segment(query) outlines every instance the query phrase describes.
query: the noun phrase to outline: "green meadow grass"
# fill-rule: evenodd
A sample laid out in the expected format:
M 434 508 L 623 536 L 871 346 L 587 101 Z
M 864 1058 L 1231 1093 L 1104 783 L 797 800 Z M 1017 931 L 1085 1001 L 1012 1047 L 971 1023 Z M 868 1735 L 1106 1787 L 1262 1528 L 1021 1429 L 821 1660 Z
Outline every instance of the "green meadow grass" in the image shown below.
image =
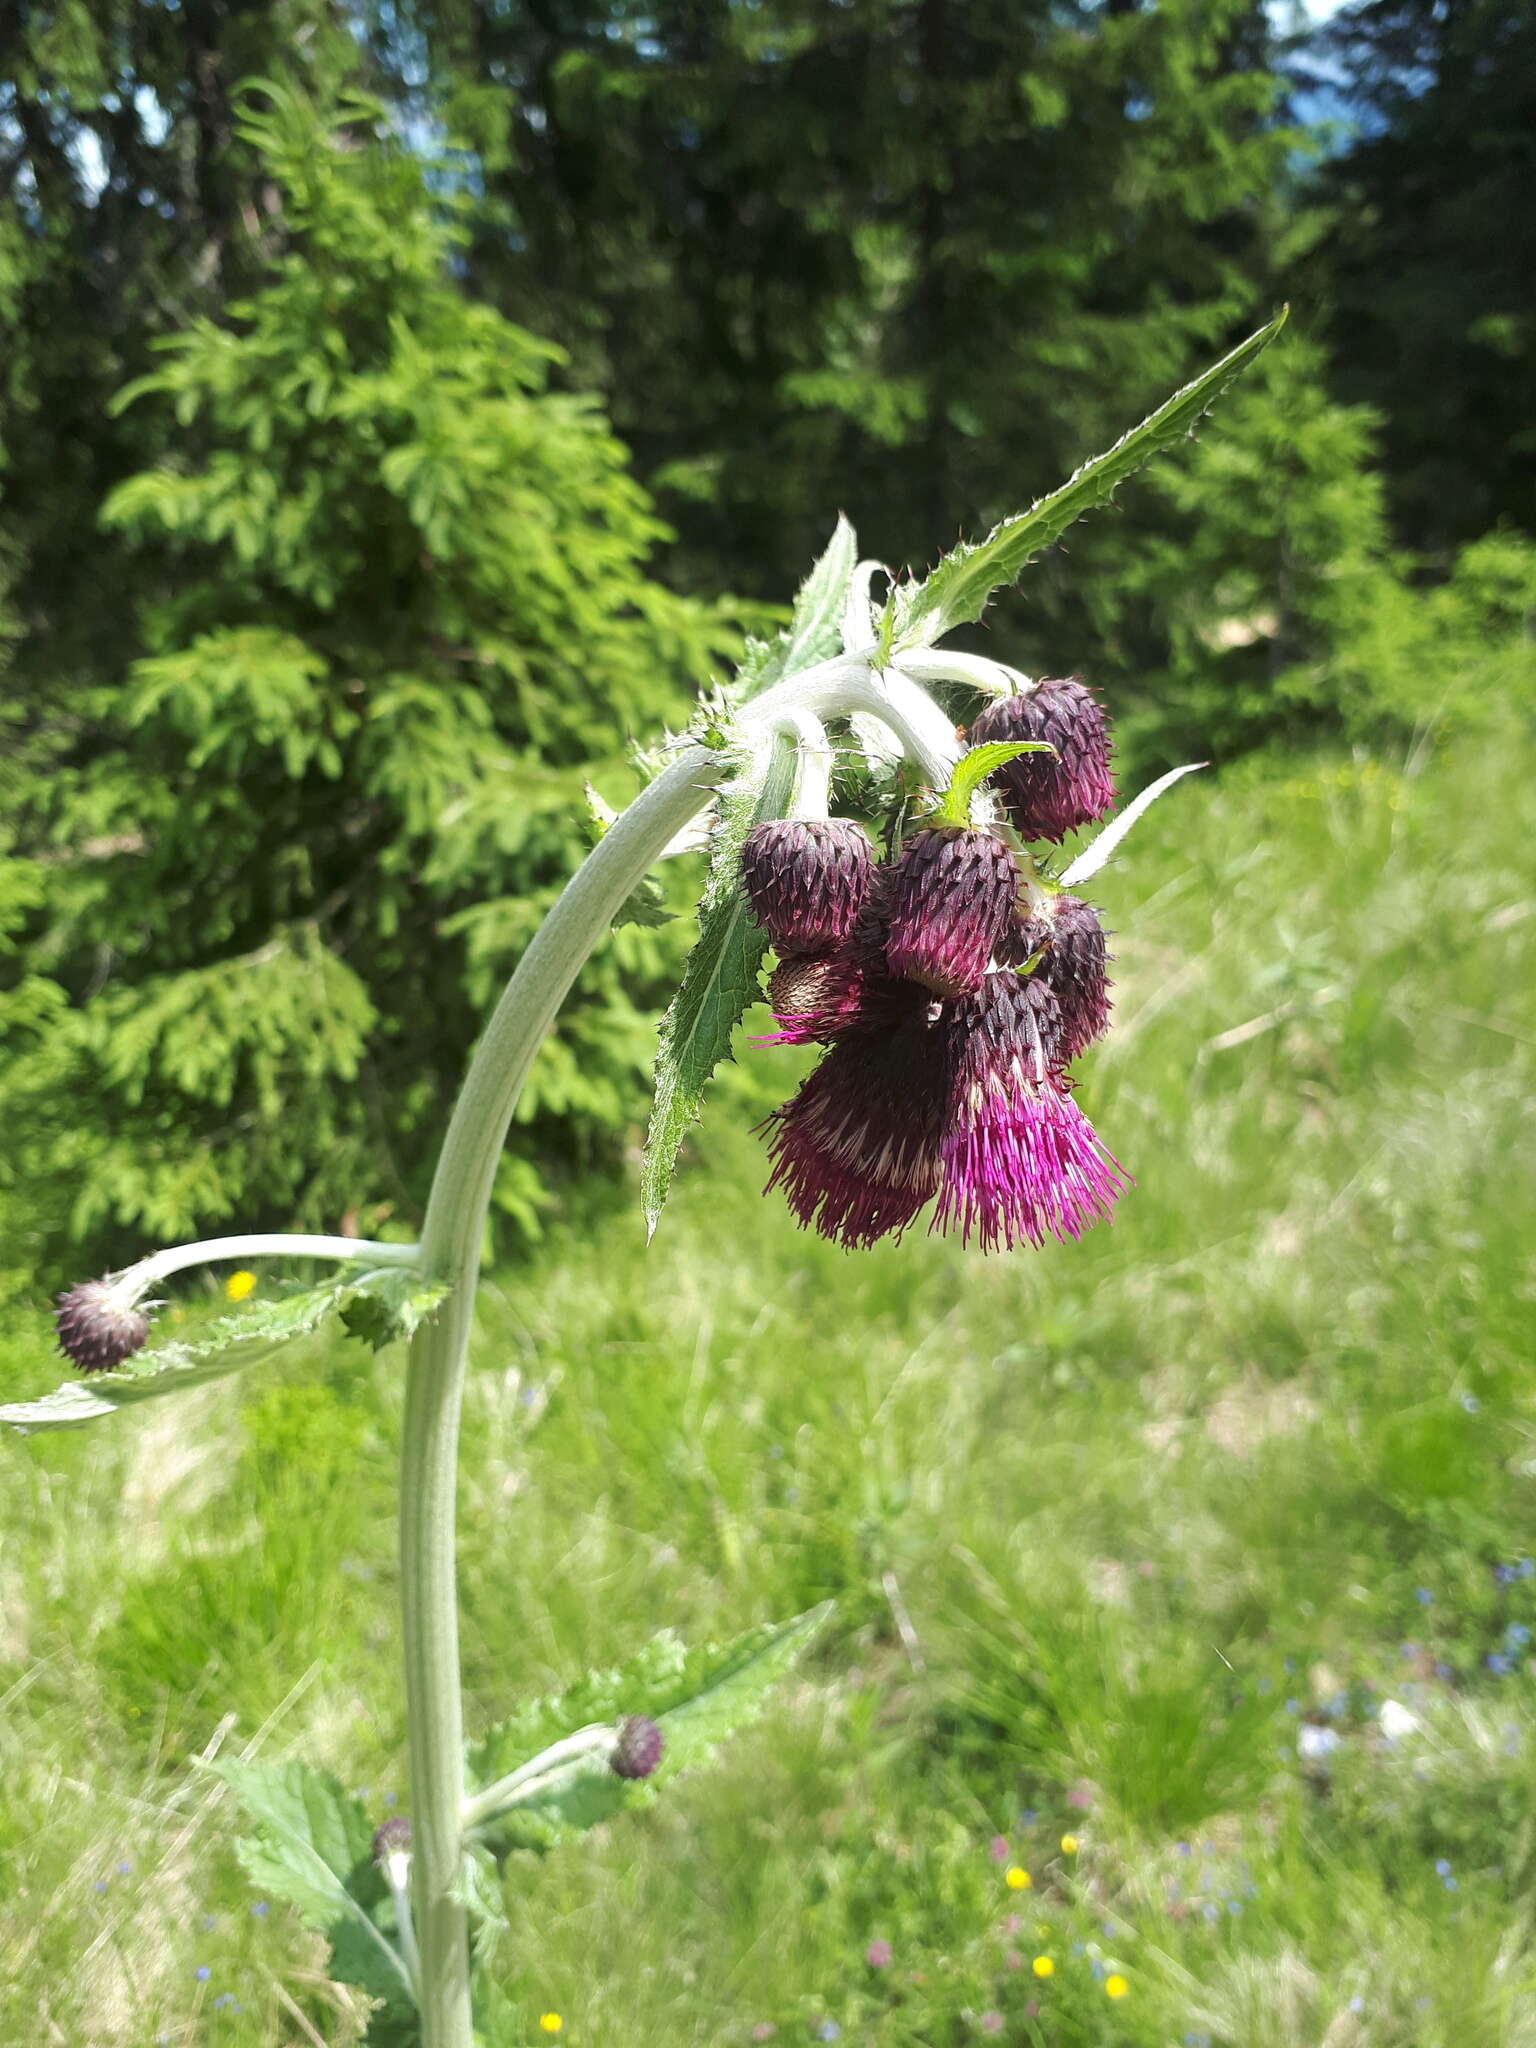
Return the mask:
M 1536 1416 L 1532 1074 L 1536 1027 L 1536 745 L 1515 736 L 1391 759 L 1256 764 L 1167 798 L 1096 890 L 1117 936 L 1119 1030 L 1084 1066 L 1083 1101 L 1138 1182 L 1115 1224 L 1072 1246 L 988 1261 L 927 1237 L 849 1257 L 797 1232 L 771 1200 L 750 1125 L 791 1081 L 801 1055 L 743 1049 L 649 1253 L 632 1207 L 566 1230 L 487 1285 L 462 1460 L 464 1647 L 473 1722 L 629 1650 L 662 1625 L 704 1637 L 836 1597 L 836 1621 L 769 1717 L 657 1809 L 511 1872 L 494 1969 L 530 2043 L 553 2012 L 571 2048 L 660 2048 L 769 2039 L 937 2048 L 991 2038 L 1069 2048 L 1328 2048 L 1536 2044 L 1536 1722 L 1529 1631 L 1535 1628 Z M 285 1909 L 251 1899 L 233 1856 L 236 1816 L 197 1758 L 248 1746 L 328 1764 L 384 1814 L 403 1783 L 390 1506 L 403 1360 L 336 1344 L 75 1436 L 0 1444 L 0 2043 L 353 2043 L 364 2020 Z M 41 1318 L 0 1350 L 7 1396 L 53 1384 Z M 1307 1713 L 1340 1738 L 1324 1775 L 1296 1755 Z M 1376 1715 L 1391 1698 L 1418 1726 L 1388 1741 Z

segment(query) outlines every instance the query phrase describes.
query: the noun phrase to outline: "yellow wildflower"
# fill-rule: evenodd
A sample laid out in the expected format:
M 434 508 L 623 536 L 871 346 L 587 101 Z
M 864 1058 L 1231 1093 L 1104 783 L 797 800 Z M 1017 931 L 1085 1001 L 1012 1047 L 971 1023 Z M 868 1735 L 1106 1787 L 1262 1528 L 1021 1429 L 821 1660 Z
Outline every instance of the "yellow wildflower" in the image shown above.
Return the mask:
M 1023 1890 L 1031 1887 L 1032 1879 L 1028 1871 L 1018 1866 L 1012 1866 L 1005 1872 L 1005 1881 L 1010 1890 Z
M 1120 1999 L 1127 1995 L 1129 1987 L 1126 1979 L 1121 1974 L 1113 1974 L 1105 1979 L 1104 1987 L 1106 1994 L 1112 1999 Z
M 542 2014 L 538 2023 L 541 2030 L 549 2035 L 558 2034 L 563 2029 L 563 2020 L 560 2014 L 553 2012 Z
M 1053 1959 L 1047 1955 L 1040 1955 L 1035 1958 L 1032 1965 L 1033 1972 L 1036 1977 L 1042 1979 L 1050 1978 L 1054 1974 L 1055 1966 Z
M 252 1272 L 242 1269 L 230 1275 L 225 1284 L 225 1292 L 228 1299 L 235 1304 L 244 1300 L 256 1289 L 257 1279 Z
M 1067 1855 L 1075 1855 L 1079 1847 L 1079 1840 L 1075 1835 L 1068 1833 L 1061 1836 L 1060 1847 L 1062 1852 Z

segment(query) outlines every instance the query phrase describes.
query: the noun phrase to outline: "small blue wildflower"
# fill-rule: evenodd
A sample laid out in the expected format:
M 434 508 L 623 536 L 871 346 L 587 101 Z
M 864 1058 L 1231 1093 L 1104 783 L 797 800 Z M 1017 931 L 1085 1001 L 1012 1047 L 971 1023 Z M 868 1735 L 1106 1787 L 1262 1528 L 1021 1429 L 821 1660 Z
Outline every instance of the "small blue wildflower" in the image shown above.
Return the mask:
M 132 1869 L 131 1863 L 125 1860 L 120 1862 L 117 1866 L 117 1874 L 126 1876 L 131 1873 Z
M 1300 1701 L 1295 1698 L 1288 1698 L 1285 1703 L 1285 1713 L 1295 1716 L 1301 1712 Z
M 1190 1857 L 1193 1853 L 1192 1845 L 1186 1841 L 1181 1841 L 1176 1845 L 1178 1854 L 1184 1857 Z
M 1365 2008 L 1365 2002 L 1363 1996 L 1357 1994 L 1349 2000 L 1349 2010 L 1354 2013 L 1362 2013 Z
M 224 1993 L 213 1999 L 213 2010 L 221 2010 L 233 2002 L 231 1993 Z
M 1459 1883 L 1457 1879 L 1454 1875 L 1448 1875 L 1442 1880 L 1444 1888 L 1450 1892 L 1455 1892 L 1459 1890 Z
M 211 1975 L 210 1965 L 198 1965 L 194 1974 L 197 1982 L 207 1982 Z
M 205 1931 L 212 1931 L 216 1926 L 216 1916 L 210 1913 L 202 1916 L 202 1926 Z
M 1487 1667 L 1495 1676 L 1508 1676 L 1513 1668 L 1510 1658 L 1501 1652 L 1490 1652 L 1485 1659 Z
M 1268 1696 L 1273 1689 L 1273 1681 L 1267 1676 L 1260 1676 L 1256 1684 L 1256 1690 L 1260 1697 Z
M 1079 1939 L 1071 1944 L 1070 1953 L 1074 1956 L 1081 1956 L 1085 1951 L 1085 1943 Z
M 1496 1582 L 1501 1585 L 1514 1584 L 1520 1575 L 1517 1566 L 1502 1564 L 1496 1564 L 1493 1568 L 1493 1575 Z
M 1325 1713 L 1331 1718 L 1342 1718 L 1347 1714 L 1349 1707 L 1349 1697 L 1346 1691 L 1340 1690 L 1330 1697 L 1324 1707 Z
M 828 2019 L 823 2021 L 817 2031 L 817 2038 L 825 2043 L 837 2040 L 841 2033 L 841 2028 L 835 2020 Z
M 1536 1575 L 1536 1560 L 1529 1557 L 1524 1557 L 1519 1560 L 1516 1568 L 1518 1577 L 1528 1579 Z
M 1220 1909 L 1215 1903 L 1207 1903 L 1202 1908 L 1202 1914 L 1208 1924 L 1213 1924 L 1220 1919 Z
M 1032 1808 L 1022 1810 L 1019 1816 L 1019 1825 L 1025 1827 L 1034 1825 L 1038 1819 L 1038 1811 Z
M 250 1910 L 253 1916 L 259 1918 L 266 1918 L 270 1911 L 269 1901 L 259 1900 L 253 1903 Z
M 1469 1392 L 1463 1394 L 1460 1398 L 1460 1404 L 1465 1412 L 1469 1414 L 1475 1414 L 1479 1412 L 1481 1404 L 1478 1398 L 1473 1394 Z
M 1287 1657 L 1284 1661 L 1284 1670 L 1287 1675 L 1293 1674 L 1296 1668 L 1296 1660 L 1292 1657 Z
M 1434 1668 L 1436 1677 L 1443 1682 L 1449 1682 L 1455 1675 L 1453 1666 L 1444 1660 L 1437 1662 Z
M 1510 1624 L 1506 1630 L 1505 1639 L 1507 1644 L 1515 1648 L 1524 1648 L 1531 1642 L 1532 1630 L 1524 1624 L 1515 1622 Z
M 1403 1642 L 1400 1646 L 1400 1656 L 1406 1659 L 1410 1659 L 1418 1655 L 1418 1644 L 1411 1642 Z
M 1102 1981 L 1106 1973 L 1106 1967 L 1102 1959 L 1095 1957 L 1091 1959 L 1091 1971 L 1095 1981 Z
M 1448 1858 L 1440 1857 L 1436 1861 L 1434 1866 L 1436 1873 L 1442 1877 L 1450 1875 L 1452 1871 L 1452 1864 Z
M 387 1807 L 395 1807 L 398 1803 L 399 1795 L 397 1791 L 390 1790 L 383 1793 L 383 1804 Z
M 1422 1586 L 1416 1589 L 1415 1599 L 1422 1606 L 1427 1606 L 1433 1604 L 1435 1595 L 1431 1589 Z
M 1228 1912 L 1232 1917 L 1240 1916 L 1243 1911 L 1243 1904 L 1238 1898 L 1232 1898 L 1227 1903 Z
M 105 1893 L 109 1888 L 107 1879 L 100 1879 L 94 1882 L 94 1891 L 99 1894 Z

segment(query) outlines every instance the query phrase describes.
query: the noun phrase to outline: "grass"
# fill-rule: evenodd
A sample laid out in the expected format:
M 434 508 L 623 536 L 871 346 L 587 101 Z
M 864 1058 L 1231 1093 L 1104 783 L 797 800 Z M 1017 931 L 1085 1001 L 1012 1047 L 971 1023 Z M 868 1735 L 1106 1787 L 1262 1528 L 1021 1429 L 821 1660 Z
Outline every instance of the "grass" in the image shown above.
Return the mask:
M 938 2048 L 993 2037 L 1056 2048 L 1329 2048 L 1536 2044 L 1536 1728 L 1528 1634 L 1536 1622 L 1536 1413 L 1532 1075 L 1536 745 L 1525 735 L 1388 759 L 1250 765 L 1161 805 L 1097 893 L 1118 933 L 1119 1031 L 1087 1064 L 1082 1099 L 1139 1182 L 1115 1225 L 1072 1247 L 987 1262 L 925 1237 L 852 1258 L 801 1235 L 759 1193 L 763 1161 L 746 1129 L 796 1069 L 784 1051 L 744 1053 L 650 1253 L 630 1212 L 564 1232 L 486 1287 L 463 1463 L 465 1658 L 474 1725 L 669 1626 L 714 1636 L 836 1596 L 836 1625 L 769 1718 L 660 1808 L 509 1873 L 498 2042 L 536 2041 L 550 2011 L 574 2048 L 817 2040 Z M 404 1783 L 395 1667 L 391 1493 L 401 1359 L 315 1346 L 275 1367 L 74 1436 L 0 1445 L 0 2041 L 77 2044 L 354 2042 L 363 2020 L 286 1910 L 252 1901 L 234 1859 L 235 1815 L 194 1759 L 228 1744 L 327 1762 L 377 1806 Z M 0 1355 L 8 1395 L 51 1384 L 39 1325 L 15 1330 Z M 1297 1758 L 1306 1715 L 1340 1738 L 1323 1770 Z M 1391 1741 L 1376 1716 L 1390 1697 L 1420 1725 Z

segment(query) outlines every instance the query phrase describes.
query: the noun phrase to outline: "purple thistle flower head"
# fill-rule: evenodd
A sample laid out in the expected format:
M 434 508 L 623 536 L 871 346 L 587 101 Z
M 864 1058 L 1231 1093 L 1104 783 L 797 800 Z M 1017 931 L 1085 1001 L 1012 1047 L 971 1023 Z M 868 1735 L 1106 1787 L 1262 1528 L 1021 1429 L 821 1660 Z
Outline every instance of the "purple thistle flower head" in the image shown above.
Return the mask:
M 150 1326 L 147 1316 L 124 1300 L 110 1281 L 99 1280 L 80 1283 L 59 1296 L 54 1319 L 60 1347 L 79 1370 L 88 1373 L 112 1370 L 144 1346 Z
M 1081 899 L 1060 891 L 1033 908 L 1030 914 L 1015 919 L 996 950 L 1000 964 L 1021 968 L 1036 954 L 1043 955 L 1034 973 L 1056 997 L 1061 1012 L 1061 1060 L 1068 1064 L 1107 1031 L 1111 1008 L 1108 991 L 1106 934 L 1095 909 Z
M 760 823 L 749 833 L 742 852 L 742 881 L 758 923 L 779 950 L 807 954 L 831 952 L 850 938 L 873 879 L 876 861 L 869 840 L 859 824 L 842 819 L 788 820 Z
M 660 1762 L 664 1746 L 662 1732 L 654 1720 L 639 1715 L 628 1717 L 620 1723 L 611 1765 L 614 1774 L 625 1780 L 642 1780 L 652 1775 Z
M 781 1186 L 798 1221 L 853 1249 L 905 1228 L 938 1189 L 948 1086 L 937 1005 L 911 985 L 900 992 L 894 1020 L 885 1029 L 842 1036 L 788 1102 L 768 1120 L 773 1168 L 767 1188 Z
M 964 996 L 977 987 L 1012 916 L 1021 880 L 1012 852 L 995 834 L 985 829 L 932 827 L 916 831 L 903 847 L 892 869 L 885 959 L 891 975 L 919 983 L 945 999 Z
M 1073 678 L 1041 681 L 1029 691 L 990 703 L 973 723 L 968 736 L 973 746 L 989 742 L 1046 741 L 1056 752 L 1022 755 L 1002 765 L 991 777 L 1019 834 L 1027 839 L 1060 841 L 1068 831 L 1107 815 L 1115 801 L 1107 723 L 1096 697 L 1081 681 Z
M 1073 1100 L 1060 1072 L 1060 1012 L 1053 995 L 1035 976 L 1024 980 L 1006 971 L 989 974 L 976 994 L 957 1005 L 946 1030 L 950 1095 L 940 1155 L 943 1185 L 932 1228 L 976 1239 L 988 1251 L 1027 1241 L 1039 1247 L 1048 1233 L 1062 1241 L 1112 1214 L 1114 1202 L 1129 1182 Z

